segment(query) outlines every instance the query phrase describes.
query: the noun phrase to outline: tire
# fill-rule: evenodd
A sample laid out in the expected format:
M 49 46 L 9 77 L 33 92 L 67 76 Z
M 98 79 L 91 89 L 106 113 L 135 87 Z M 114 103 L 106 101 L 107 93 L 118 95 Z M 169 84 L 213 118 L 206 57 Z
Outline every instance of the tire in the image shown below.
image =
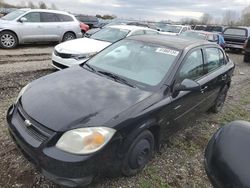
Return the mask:
M 220 92 L 218 96 L 214 105 L 214 106 L 211 107 L 210 111 L 214 113 L 218 113 L 222 110 L 227 94 L 229 88 L 226 84 L 224 87 Z
M 0 45 L 2 48 L 9 49 L 15 48 L 18 44 L 18 39 L 17 37 L 13 32 L 9 31 L 4 31 L 0 33 Z
M 122 168 L 121 170 L 123 175 L 128 176 L 132 176 L 136 174 L 142 170 L 145 166 L 151 159 L 153 156 L 155 143 L 153 134 L 149 131 L 145 130 L 137 136 L 128 149 L 125 156 L 122 164 Z
M 76 35 L 72 32 L 66 32 L 63 37 L 62 42 L 63 42 L 71 40 L 76 39 Z
M 244 58 L 243 61 L 247 63 L 248 62 L 250 62 L 250 54 L 249 54 L 245 52 Z

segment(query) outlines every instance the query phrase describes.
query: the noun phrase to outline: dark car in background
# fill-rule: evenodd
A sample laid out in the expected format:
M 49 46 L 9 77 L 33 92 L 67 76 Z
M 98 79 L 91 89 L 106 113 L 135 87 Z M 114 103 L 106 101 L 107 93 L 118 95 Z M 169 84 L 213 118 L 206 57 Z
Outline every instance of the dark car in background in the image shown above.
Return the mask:
M 207 27 L 203 30 L 206 31 L 211 32 L 215 32 L 222 33 L 224 31 L 225 27 L 223 26 L 210 25 L 206 26 Z
M 205 30 L 207 26 L 205 25 L 196 25 L 194 28 L 194 30 L 204 31 Z
M 90 29 L 93 28 L 97 28 L 98 26 L 99 21 L 97 17 L 93 16 L 85 15 L 75 15 L 76 19 L 79 20 L 79 21 L 84 23 L 88 25 Z
M 106 48 L 83 64 L 48 75 L 32 82 L 21 90 L 16 103 L 10 107 L 7 113 L 7 120 L 11 136 L 24 154 L 28 156 L 31 160 L 46 177 L 59 184 L 69 186 L 88 185 L 97 174 L 106 174 L 112 172 L 121 173 L 127 176 L 134 175 L 142 170 L 152 157 L 154 152 L 175 132 L 179 129 L 187 127 L 198 116 L 209 109 L 214 112 L 220 111 L 222 107 L 229 89 L 234 68 L 233 63 L 218 45 L 199 40 L 189 40 L 178 37 L 157 35 L 138 35 L 120 41 Z
M 249 177 L 250 171 L 250 151 L 249 147 L 250 141 L 250 122 L 237 120 L 229 123 L 223 126 L 213 135 L 208 144 L 205 151 L 205 169 L 208 176 L 214 188 L 250 188 L 250 181 Z
M 228 27 L 223 31 L 223 35 L 226 43 L 226 48 L 234 50 L 243 50 L 244 46 L 244 45 L 250 34 L 250 29 L 247 27 Z
M 245 41 L 244 48 L 244 60 L 243 58 L 244 62 L 250 62 L 250 37 Z

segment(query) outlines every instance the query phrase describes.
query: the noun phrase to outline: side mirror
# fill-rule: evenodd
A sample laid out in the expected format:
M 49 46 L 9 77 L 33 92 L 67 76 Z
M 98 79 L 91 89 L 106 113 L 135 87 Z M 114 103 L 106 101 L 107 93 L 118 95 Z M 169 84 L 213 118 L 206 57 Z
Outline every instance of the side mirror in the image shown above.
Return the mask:
M 182 84 L 177 85 L 174 89 L 174 93 L 173 91 L 172 97 L 176 98 L 174 97 L 178 96 L 179 92 L 182 91 L 200 91 L 201 89 L 201 87 L 199 83 L 195 81 L 189 79 L 185 79 L 180 83 Z
M 178 85 L 176 89 L 175 87 L 175 92 L 178 91 L 200 91 L 201 87 L 200 88 L 200 84 L 195 81 L 188 79 L 184 79 L 179 86 Z
M 23 17 L 18 20 L 22 23 L 25 22 L 27 22 L 27 18 Z

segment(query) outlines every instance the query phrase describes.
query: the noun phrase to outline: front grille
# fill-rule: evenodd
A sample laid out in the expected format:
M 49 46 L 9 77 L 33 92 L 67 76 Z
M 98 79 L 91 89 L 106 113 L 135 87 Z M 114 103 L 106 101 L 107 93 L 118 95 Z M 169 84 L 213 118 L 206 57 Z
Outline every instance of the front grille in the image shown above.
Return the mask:
M 67 66 L 60 64 L 54 61 L 52 61 L 53 65 L 54 65 L 60 69 L 62 69 L 69 68 Z
M 59 52 L 55 50 L 54 53 L 55 55 L 60 57 L 62 58 L 69 59 L 67 58 L 72 58 L 72 54 L 62 53 Z
M 43 126 L 28 116 L 24 111 L 21 106 L 22 105 L 18 105 L 17 114 L 19 123 L 25 131 L 28 134 L 36 140 L 40 142 L 43 142 L 47 140 L 52 136 L 54 132 L 51 130 Z M 25 125 L 25 120 L 28 120 L 33 124 L 29 126 Z

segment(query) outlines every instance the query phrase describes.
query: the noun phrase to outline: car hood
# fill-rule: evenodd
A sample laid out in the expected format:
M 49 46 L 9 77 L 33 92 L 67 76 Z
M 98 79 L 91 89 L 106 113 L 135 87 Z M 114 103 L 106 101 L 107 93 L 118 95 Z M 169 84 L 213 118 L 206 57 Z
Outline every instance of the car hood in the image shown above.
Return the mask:
M 75 128 L 93 126 L 111 126 L 105 124 L 105 123 L 130 107 L 150 96 L 153 93 L 128 86 L 114 81 L 108 78 L 91 72 L 79 66 L 74 66 L 76 67 L 66 69 L 41 78 L 31 83 L 26 90 L 20 100 L 23 110 L 33 119 L 43 125 L 55 131 L 64 131 Z
M 84 54 L 95 53 L 100 51 L 111 44 L 111 43 L 103 41 L 96 40 L 88 38 L 84 37 L 86 38 L 83 38 L 67 41 L 60 44 L 55 47 L 55 50 L 61 53 L 80 54 Z

